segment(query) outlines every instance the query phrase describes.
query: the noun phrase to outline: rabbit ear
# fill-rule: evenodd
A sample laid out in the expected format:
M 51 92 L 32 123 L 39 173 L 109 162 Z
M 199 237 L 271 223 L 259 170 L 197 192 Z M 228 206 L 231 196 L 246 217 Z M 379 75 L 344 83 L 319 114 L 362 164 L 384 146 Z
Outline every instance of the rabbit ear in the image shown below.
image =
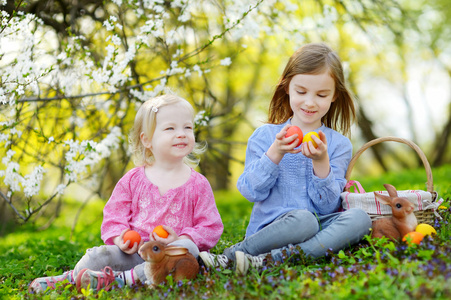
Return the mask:
M 384 184 L 384 186 L 388 192 L 388 193 L 390 196 L 391 197 L 397 197 L 398 195 L 397 196 L 397 191 L 395 187 L 389 184 Z
M 374 192 L 375 197 L 380 201 L 378 202 L 380 202 L 387 205 L 391 205 L 391 200 L 393 200 L 389 197 L 382 194 L 380 194 L 376 192 Z
M 188 253 L 188 249 L 183 247 L 173 246 L 167 246 L 165 250 L 165 254 L 168 256 L 174 256 L 183 255 L 187 253 Z

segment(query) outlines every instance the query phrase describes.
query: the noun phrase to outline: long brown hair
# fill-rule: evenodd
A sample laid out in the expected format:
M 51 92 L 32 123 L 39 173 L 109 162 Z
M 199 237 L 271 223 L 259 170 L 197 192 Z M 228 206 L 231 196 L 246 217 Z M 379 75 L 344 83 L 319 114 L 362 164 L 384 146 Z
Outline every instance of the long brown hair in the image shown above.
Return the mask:
M 320 74 L 327 70 L 335 82 L 334 101 L 331 105 L 329 110 L 321 121 L 328 127 L 341 132 L 346 135 L 350 135 L 350 128 L 355 118 L 355 110 L 352 93 L 346 87 L 342 65 L 337 53 L 324 43 L 311 43 L 299 48 L 290 58 L 277 85 L 269 107 L 268 123 L 275 124 L 280 124 L 285 122 L 294 115 L 289 102 L 288 87 L 292 78 L 298 74 Z

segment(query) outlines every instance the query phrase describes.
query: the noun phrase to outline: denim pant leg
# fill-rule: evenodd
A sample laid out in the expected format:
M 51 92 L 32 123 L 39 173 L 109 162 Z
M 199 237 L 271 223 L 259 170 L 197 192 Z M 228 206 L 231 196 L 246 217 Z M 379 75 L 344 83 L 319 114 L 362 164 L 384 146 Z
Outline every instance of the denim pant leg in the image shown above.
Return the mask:
M 367 213 L 357 207 L 346 211 L 335 213 L 319 217 L 321 226 L 320 231 L 310 239 L 302 243 L 297 244 L 305 253 L 307 255 L 316 258 L 324 256 L 329 249 L 335 252 L 358 242 L 367 234 L 368 234 L 372 224 L 371 220 Z M 292 244 L 290 246 L 272 250 L 271 253 L 272 258 L 276 261 L 284 261 L 283 250 L 289 256 L 296 252 Z
M 296 244 L 301 243 L 309 239 L 317 233 L 319 229 L 318 221 L 315 215 L 306 210 L 293 210 L 279 217 L 275 220 L 256 233 L 246 238 L 241 242 L 229 248 L 225 249 L 224 253 L 229 259 L 234 260 L 236 251 L 241 251 L 248 254 L 257 255 L 270 252 L 273 249 L 284 247 L 290 244 Z
M 76 276 L 80 270 L 86 268 L 97 271 L 101 270 L 107 266 L 111 267 L 113 271 L 122 271 L 129 270 L 138 265 L 143 263 L 144 261 L 137 253 L 130 255 L 123 252 L 120 248 L 115 245 L 103 245 L 98 247 L 94 247 L 87 250 L 85 254 L 76 265 L 74 269 L 74 276 Z

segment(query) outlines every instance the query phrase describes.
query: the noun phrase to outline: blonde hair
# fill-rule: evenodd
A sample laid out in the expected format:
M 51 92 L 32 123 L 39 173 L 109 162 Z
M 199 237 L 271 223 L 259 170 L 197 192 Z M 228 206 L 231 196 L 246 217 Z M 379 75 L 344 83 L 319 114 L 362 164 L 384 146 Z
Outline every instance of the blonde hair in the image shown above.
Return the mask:
M 321 74 L 327 70 L 335 83 L 334 99 L 329 110 L 321 120 L 326 126 L 338 131 L 342 131 L 344 135 L 349 135 L 351 126 L 356 117 L 355 112 L 355 108 L 352 94 L 346 86 L 342 65 L 337 53 L 324 43 L 311 43 L 299 48 L 290 58 L 277 85 L 269 107 L 268 123 L 275 124 L 281 124 L 285 122 L 294 115 L 289 102 L 288 87 L 293 77 L 298 74 Z
M 134 157 L 134 162 L 136 166 L 151 165 L 155 160 L 154 156 L 151 150 L 145 147 L 141 141 L 140 137 L 142 132 L 150 140 L 152 139 L 155 131 L 156 123 L 156 116 L 160 108 L 163 107 L 176 104 L 181 104 L 191 112 L 194 121 L 194 110 L 191 104 L 186 100 L 178 96 L 171 94 L 159 96 L 148 100 L 143 103 L 136 114 L 133 127 L 130 133 L 129 138 L 130 149 Z M 184 158 L 185 163 L 194 167 L 198 165 L 199 161 L 198 155 L 202 154 L 206 150 L 206 146 L 202 146 L 196 142 L 192 153 Z

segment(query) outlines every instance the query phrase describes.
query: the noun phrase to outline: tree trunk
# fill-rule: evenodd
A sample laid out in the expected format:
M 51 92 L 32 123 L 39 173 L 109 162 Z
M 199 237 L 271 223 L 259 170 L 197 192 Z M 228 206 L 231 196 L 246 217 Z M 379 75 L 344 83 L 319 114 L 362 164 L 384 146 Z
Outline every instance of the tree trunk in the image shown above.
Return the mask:
M 432 162 L 433 167 L 438 167 L 442 165 L 446 159 L 446 157 L 448 146 L 450 142 L 451 128 L 451 105 L 449 105 L 449 107 L 448 120 L 441 133 L 442 134 L 438 134 L 434 143 L 433 156 L 433 164 Z
M 359 127 L 366 142 L 373 140 L 377 138 L 373 131 L 372 126 L 372 121 L 368 118 L 361 105 L 359 107 L 357 114 L 358 121 L 357 123 Z M 386 147 L 382 144 L 377 144 L 370 148 L 376 160 L 383 170 L 387 172 L 388 170 L 382 158 L 382 151 L 383 153 Z
M 209 180 L 213 190 L 230 189 L 230 165 L 231 161 L 238 161 L 238 159 L 232 156 L 232 151 L 236 142 L 230 141 L 230 137 L 238 130 L 244 119 L 255 98 L 254 94 L 261 77 L 261 68 L 264 64 L 263 59 L 266 49 L 262 42 L 257 59 L 251 66 L 253 67 L 253 76 L 246 89 L 247 94 L 243 96 L 239 95 L 237 90 L 233 85 L 233 74 L 227 74 L 227 90 L 225 102 L 221 108 L 222 111 L 215 116 L 224 120 L 221 125 L 221 130 L 212 131 L 211 127 L 208 131 L 207 140 L 209 141 L 208 150 L 208 154 L 203 157 L 200 163 L 200 168 L 202 172 Z M 245 101 L 242 109 L 237 115 L 235 104 Z M 211 97 L 216 98 L 210 90 Z M 219 135 L 219 138 L 214 137 Z

